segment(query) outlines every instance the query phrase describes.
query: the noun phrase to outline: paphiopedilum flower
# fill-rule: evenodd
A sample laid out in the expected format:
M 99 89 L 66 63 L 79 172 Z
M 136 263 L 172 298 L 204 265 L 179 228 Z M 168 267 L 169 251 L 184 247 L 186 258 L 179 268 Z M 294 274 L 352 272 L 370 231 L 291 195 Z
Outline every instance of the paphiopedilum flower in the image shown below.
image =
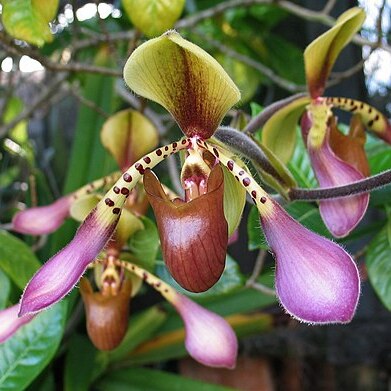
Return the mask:
M 238 343 L 235 333 L 225 319 L 218 315 L 204 308 L 187 297 L 177 292 L 170 286 L 152 274 L 136 265 L 123 261 L 115 261 L 118 265 L 137 275 L 161 294 L 172 304 L 179 314 L 184 322 L 185 334 L 185 346 L 190 356 L 202 364 L 213 367 L 223 367 L 231 369 L 235 367 L 238 348 Z
M 348 184 L 365 178 L 369 173 L 365 156 L 363 144 L 358 143 L 352 134 L 345 138 L 337 129 L 331 109 L 338 108 L 353 113 L 356 121 L 360 121 L 366 128 L 387 142 L 391 143 L 391 125 L 383 114 L 366 103 L 347 98 L 321 97 L 325 89 L 327 80 L 337 58 L 342 49 L 350 42 L 354 35 L 360 28 L 366 16 L 362 9 L 355 7 L 342 14 L 337 20 L 335 25 L 311 43 L 304 52 L 305 71 L 309 96 L 305 97 L 300 96 L 275 113 L 265 124 L 262 138 L 265 144 L 284 161 L 288 162 L 293 153 L 296 137 L 296 124 L 304 112 L 301 123 L 304 137 L 314 171 L 318 180 L 320 187 L 331 187 Z M 369 195 L 363 194 L 337 199 L 323 200 L 319 202 L 321 216 L 330 232 L 337 237 L 343 237 L 349 234 L 357 225 L 365 214 L 368 205 Z M 284 143 L 279 142 L 283 139 Z
M 182 39 L 177 33 L 170 32 L 140 46 L 131 56 L 125 68 L 125 79 L 135 91 L 164 105 L 174 116 L 184 133 L 190 137 L 157 149 L 141 158 L 127 170 L 92 211 L 80 228 L 72 242 L 62 250 L 35 275 L 27 287 L 21 302 L 21 313 L 33 312 L 44 308 L 63 297 L 79 279 L 87 264 L 93 260 L 101 250 L 114 230 L 119 216 L 130 191 L 145 173 L 152 184 L 146 186 L 150 194 L 162 210 L 171 208 L 171 212 L 182 207 L 183 202 L 174 200 L 174 205 L 168 204 L 165 196 L 149 170 L 171 154 L 185 149 L 190 154 L 197 152 L 205 162 L 210 161 L 210 170 L 217 164 L 225 166 L 228 174 L 232 174 L 250 195 L 259 209 L 267 240 L 276 256 L 277 268 L 281 270 L 283 277 L 277 276 L 278 290 L 282 305 L 295 317 L 311 323 L 346 322 L 353 316 L 359 295 L 359 280 L 353 261 L 341 247 L 307 230 L 288 216 L 255 181 L 247 171 L 229 153 L 207 138 L 211 136 L 227 110 L 237 101 L 239 94 L 236 88 L 220 66 L 208 55 L 199 48 Z M 214 168 L 206 181 L 197 182 L 197 190 L 200 198 L 206 195 L 205 199 L 219 194 L 220 180 L 219 170 Z M 187 339 L 187 347 L 193 351 L 195 356 L 202 355 L 203 351 L 198 349 L 199 343 L 206 347 L 208 338 L 206 333 L 199 341 L 193 336 Z M 202 245 L 202 241 L 196 242 L 192 236 L 192 223 L 185 229 L 182 221 L 182 229 L 174 234 L 189 233 L 192 243 Z M 185 323 L 193 328 L 197 318 L 186 315 Z M 187 304 L 186 299 L 178 299 L 174 304 L 179 309 Z M 205 324 L 220 323 L 215 320 L 199 315 Z M 214 157 L 212 161 L 202 155 L 202 150 L 207 150 Z M 64 273 L 55 277 L 54 291 L 48 282 L 57 273 Z M 318 305 L 304 308 L 309 303 L 310 297 Z M 296 234 L 283 234 L 287 228 L 293 229 Z M 221 221 L 216 221 L 211 231 L 221 226 Z M 328 287 L 328 291 L 316 289 L 323 284 Z M 172 243 L 182 243 L 179 237 L 172 239 Z M 285 243 L 275 240 L 280 234 Z M 231 355 L 221 346 L 225 357 Z M 190 218 L 189 223 L 198 222 L 197 218 Z M 318 263 L 316 253 L 322 254 Z M 224 338 L 220 342 L 231 340 L 231 337 Z M 298 292 L 298 297 L 293 297 L 293 292 Z M 217 234 L 219 240 L 224 236 Z M 287 250 L 281 250 L 283 244 Z M 281 221 L 287 222 L 284 227 Z M 331 275 L 328 282 L 328 271 Z
M 4 309 L 0 311 L 0 344 L 4 342 L 8 339 L 13 336 L 16 331 L 21 327 L 27 323 L 31 321 L 34 315 L 27 315 L 22 317 L 18 317 L 19 305 L 15 305 L 8 308 Z
M 368 173 L 368 167 L 366 158 L 363 145 L 359 146 L 354 138 L 340 135 L 335 126 L 332 113 L 328 104 L 321 100 L 318 104 L 312 103 L 302 121 L 302 132 L 307 145 L 312 166 L 321 187 L 334 187 L 354 182 L 365 178 Z M 322 218 L 330 232 L 336 237 L 343 237 L 349 234 L 358 224 L 365 214 L 369 201 L 369 194 L 361 194 L 353 196 L 330 200 L 319 200 L 319 208 Z M 355 158 L 362 172 L 348 161 L 342 159 L 341 157 L 347 159 Z M 330 144 L 330 139 L 337 145 L 336 150 L 340 157 L 334 152 Z M 356 156 L 348 155 L 345 151 L 350 149 L 350 153 L 353 153 L 353 145 Z

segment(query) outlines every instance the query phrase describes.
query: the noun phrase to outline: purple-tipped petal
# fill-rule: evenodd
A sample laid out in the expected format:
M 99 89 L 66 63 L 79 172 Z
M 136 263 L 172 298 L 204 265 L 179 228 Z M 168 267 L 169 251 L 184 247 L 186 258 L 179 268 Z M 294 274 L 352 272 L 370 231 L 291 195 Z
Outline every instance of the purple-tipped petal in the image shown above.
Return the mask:
M 365 214 L 369 201 L 369 194 L 361 194 L 352 196 L 329 200 L 321 200 L 319 203 L 322 218 L 330 232 L 336 237 L 343 237 L 349 234 L 359 223 Z M 339 186 L 364 179 L 364 175 L 356 169 L 336 156 L 328 144 L 326 136 L 324 143 L 317 149 L 308 146 L 309 153 L 314 171 L 321 187 L 332 187 Z
M 325 323 L 348 323 L 354 315 L 360 294 L 360 281 L 357 268 L 351 256 L 335 243 L 305 228 L 285 212 L 278 204 L 274 203 L 273 210 L 269 215 L 261 216 L 261 222 L 268 242 L 274 254 L 276 261 L 276 290 L 281 303 L 288 313 L 301 321 L 320 324 Z
M 42 235 L 51 233 L 61 226 L 64 220 L 69 216 L 69 212 L 71 201 L 71 196 L 69 195 L 61 198 L 51 204 L 46 206 L 34 207 L 16 213 L 12 221 L 12 229 L 18 233 L 34 235 Z
M 25 324 L 29 322 L 36 315 L 27 315 L 22 317 L 18 317 L 18 312 L 19 308 L 18 304 L 8 308 L 0 311 L 0 343 L 4 342 L 8 339 L 21 327 Z
M 21 300 L 20 307 L 20 316 L 27 314 L 34 313 L 50 306 L 62 299 L 74 286 L 83 274 L 89 263 L 95 259 L 111 236 L 116 226 L 116 222 L 109 225 L 102 224 L 97 218 L 95 209 L 85 220 L 78 230 L 73 240 L 65 247 L 42 266 L 33 277 L 26 287 Z
M 233 330 L 226 320 L 220 316 L 207 310 L 184 296 L 178 294 L 172 303 L 180 314 L 185 324 L 185 346 L 188 352 L 194 359 L 202 364 L 213 367 L 224 367 L 232 369 L 235 367 L 236 363 L 238 344 L 236 336 Z

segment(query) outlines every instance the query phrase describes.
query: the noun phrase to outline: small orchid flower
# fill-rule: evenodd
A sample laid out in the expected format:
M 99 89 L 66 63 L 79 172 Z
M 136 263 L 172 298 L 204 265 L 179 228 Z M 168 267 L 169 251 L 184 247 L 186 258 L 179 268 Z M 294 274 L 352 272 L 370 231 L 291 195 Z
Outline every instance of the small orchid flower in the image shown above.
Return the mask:
M 360 28 L 365 18 L 365 12 L 361 9 L 356 7 L 347 11 L 340 16 L 333 27 L 313 41 L 306 49 L 304 53 L 305 70 L 309 95 L 308 97 L 301 96 L 290 102 L 267 121 L 263 129 L 262 141 L 285 162 L 288 162 L 293 153 L 296 136 L 296 125 L 303 113 L 301 122 L 303 135 L 309 154 L 312 166 L 319 183 L 320 187 L 331 187 L 348 184 L 365 178 L 369 173 L 365 156 L 363 152 L 363 145 L 359 145 L 349 137 L 344 137 L 335 126 L 336 121 L 331 110 L 336 107 L 350 112 L 369 130 L 387 142 L 391 144 L 391 125 L 382 113 L 365 103 L 346 98 L 322 97 L 328 77 L 337 58 L 342 49 L 350 42 L 354 35 Z M 364 216 L 369 202 L 369 194 L 362 194 L 338 199 L 323 200 L 319 202 L 321 216 L 330 232 L 336 237 L 343 237 L 347 235 L 354 229 Z M 280 139 L 284 139 L 285 143 L 279 143 Z M 347 152 L 350 148 L 349 156 L 347 159 Z M 360 167 L 354 162 L 359 162 Z
M 15 305 L 8 308 L 4 309 L 0 311 L 0 344 L 4 342 L 13 336 L 16 331 L 24 325 L 29 322 L 34 318 L 34 315 L 27 315 L 22 317 L 18 317 L 19 305 Z
M 225 319 L 218 315 L 202 307 L 191 300 L 187 297 L 177 292 L 170 286 L 152 274 L 136 265 L 120 260 L 114 262 L 124 268 L 137 275 L 159 292 L 168 301 L 173 305 L 183 320 L 185 329 L 185 346 L 190 356 L 202 364 L 213 367 L 223 367 L 231 369 L 235 368 L 238 348 L 238 342 L 235 333 Z
M 335 187 L 364 179 L 368 174 L 369 169 L 363 145 L 354 144 L 354 138 L 344 137 L 336 128 L 331 111 L 328 105 L 321 101 L 319 105 L 312 103 L 308 112 L 304 115 L 301 123 L 303 135 L 307 145 L 312 166 L 321 187 Z M 369 194 L 366 193 L 343 198 L 330 200 L 320 200 L 319 207 L 321 216 L 330 232 L 336 237 L 343 237 L 347 235 L 354 229 L 364 216 L 369 202 Z M 363 172 L 355 167 L 353 158 L 360 165 Z M 357 146 L 354 151 L 357 155 L 353 156 L 352 145 Z M 340 158 L 352 159 L 353 164 Z M 346 156 L 345 150 L 350 150 L 350 155 Z M 336 151 L 331 146 L 332 139 Z M 336 139 L 343 142 L 338 144 Z M 339 157 L 335 152 L 338 150 Z

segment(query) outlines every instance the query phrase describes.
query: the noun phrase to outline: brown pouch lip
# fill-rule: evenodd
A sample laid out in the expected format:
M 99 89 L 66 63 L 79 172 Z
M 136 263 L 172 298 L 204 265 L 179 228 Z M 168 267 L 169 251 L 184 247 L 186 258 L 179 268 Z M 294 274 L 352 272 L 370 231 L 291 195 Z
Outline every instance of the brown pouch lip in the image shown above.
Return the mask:
M 186 203 L 174 202 L 169 200 L 156 176 L 150 171 L 146 171 L 144 178 L 144 186 L 149 200 L 155 213 L 165 261 L 170 272 L 176 281 L 187 290 L 194 292 L 202 292 L 213 286 L 219 279 L 224 269 L 228 238 L 228 226 L 224 216 L 223 199 L 224 192 L 223 173 L 221 167 L 217 165 L 211 171 L 207 184 L 207 193 L 200 196 Z

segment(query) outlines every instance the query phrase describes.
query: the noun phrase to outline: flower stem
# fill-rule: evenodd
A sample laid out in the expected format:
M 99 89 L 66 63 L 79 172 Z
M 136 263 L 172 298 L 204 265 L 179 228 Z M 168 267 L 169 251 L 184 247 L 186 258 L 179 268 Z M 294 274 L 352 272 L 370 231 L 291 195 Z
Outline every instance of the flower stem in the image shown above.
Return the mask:
M 354 182 L 342 186 L 326 188 L 310 189 L 294 188 L 289 191 L 289 200 L 303 200 L 310 201 L 324 199 L 329 199 L 354 195 L 367 192 L 389 185 L 391 182 L 391 168 L 376 175 Z

